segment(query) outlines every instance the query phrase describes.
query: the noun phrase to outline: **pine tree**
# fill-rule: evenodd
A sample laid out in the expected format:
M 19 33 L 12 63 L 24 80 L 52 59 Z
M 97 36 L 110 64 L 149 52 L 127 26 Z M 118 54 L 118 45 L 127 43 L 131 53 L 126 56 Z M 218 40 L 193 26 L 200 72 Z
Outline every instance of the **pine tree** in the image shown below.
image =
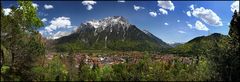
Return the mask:
M 229 68 L 228 72 L 229 72 L 228 74 L 229 78 L 227 79 L 231 81 L 232 79 L 233 81 L 236 80 L 240 80 L 240 69 L 239 71 L 240 67 L 240 15 L 238 11 L 238 14 L 236 10 L 235 10 L 232 20 L 231 20 L 229 33 L 228 33 L 231 39 L 230 38 L 229 47 L 229 57 L 228 57 L 230 61 L 228 61 L 229 63 Z

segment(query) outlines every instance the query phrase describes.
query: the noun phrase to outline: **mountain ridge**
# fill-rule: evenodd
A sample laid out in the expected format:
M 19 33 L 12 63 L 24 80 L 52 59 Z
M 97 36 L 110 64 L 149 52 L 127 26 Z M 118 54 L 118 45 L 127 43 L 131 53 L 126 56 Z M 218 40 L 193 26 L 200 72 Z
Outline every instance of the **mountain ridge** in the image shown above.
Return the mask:
M 228 45 L 229 37 L 226 35 L 225 35 L 218 33 L 213 33 L 213 34 L 206 36 L 202 36 L 196 37 L 185 43 L 186 44 L 179 45 L 172 49 L 170 51 L 174 53 L 184 54 L 189 53 L 195 53 L 200 52 L 196 50 L 202 50 L 204 52 L 217 47 L 226 47 Z
M 77 48 L 77 50 L 86 49 L 101 49 L 120 50 L 135 50 L 139 51 L 150 50 L 160 50 L 168 48 L 172 48 L 166 43 L 149 32 L 148 34 L 141 30 L 137 27 L 136 26 L 129 23 L 127 21 L 124 17 L 120 16 L 114 16 L 112 17 L 108 17 L 103 19 L 88 21 L 86 23 L 82 23 L 76 31 L 68 36 L 65 36 L 55 40 L 58 47 L 59 49 L 58 45 L 62 45 L 66 44 L 74 46 L 74 48 Z M 79 47 L 79 46 L 85 46 L 83 47 Z M 78 46 L 75 45 L 80 45 Z

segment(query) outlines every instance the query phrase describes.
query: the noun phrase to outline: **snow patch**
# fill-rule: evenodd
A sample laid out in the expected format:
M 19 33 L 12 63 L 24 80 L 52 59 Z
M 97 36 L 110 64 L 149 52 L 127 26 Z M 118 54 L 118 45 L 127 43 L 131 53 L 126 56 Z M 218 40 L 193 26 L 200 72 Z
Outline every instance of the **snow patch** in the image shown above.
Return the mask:
M 115 25 L 119 24 L 123 26 L 120 26 L 124 28 L 127 27 L 127 29 L 130 25 L 125 18 L 124 18 L 120 16 L 114 16 L 112 17 L 108 17 L 103 19 L 97 20 L 88 21 L 84 24 L 86 25 L 89 24 L 95 28 L 95 29 L 98 28 L 102 28 L 104 31 L 106 27 Z
M 107 48 L 107 42 L 106 44 L 107 40 L 107 36 L 105 36 L 105 48 Z

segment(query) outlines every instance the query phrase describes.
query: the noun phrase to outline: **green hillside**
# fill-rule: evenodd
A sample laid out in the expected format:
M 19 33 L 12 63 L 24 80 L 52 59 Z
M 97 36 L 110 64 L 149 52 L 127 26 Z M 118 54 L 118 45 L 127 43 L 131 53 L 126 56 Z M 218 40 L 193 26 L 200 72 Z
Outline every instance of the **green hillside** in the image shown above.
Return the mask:
M 222 49 L 226 48 L 229 40 L 229 37 L 228 36 L 217 33 L 214 33 L 208 36 L 203 36 L 197 37 L 182 45 L 177 46 L 169 51 L 173 52 L 172 53 L 181 54 L 185 54 L 189 55 L 192 54 L 196 54 L 200 53 L 199 54 L 210 51 L 212 49 L 218 47 Z

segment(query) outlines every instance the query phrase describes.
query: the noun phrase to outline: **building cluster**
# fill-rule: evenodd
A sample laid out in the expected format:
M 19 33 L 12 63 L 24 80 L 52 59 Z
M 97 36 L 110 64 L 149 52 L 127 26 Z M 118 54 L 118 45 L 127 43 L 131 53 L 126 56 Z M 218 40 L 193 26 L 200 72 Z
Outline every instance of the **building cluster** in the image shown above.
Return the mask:
M 143 55 L 139 53 L 127 54 L 120 54 L 116 55 L 112 54 L 105 55 L 107 54 L 97 55 L 92 55 L 85 53 L 78 53 L 73 56 L 75 64 L 75 67 L 78 68 L 80 64 L 86 64 L 90 66 L 90 68 L 99 67 L 104 67 L 105 65 L 109 65 L 109 66 L 117 64 L 126 63 L 136 63 L 141 59 L 143 58 Z M 162 55 L 156 54 L 152 54 L 151 56 L 152 60 L 156 61 L 157 62 L 162 62 L 168 64 L 174 64 L 175 60 L 177 60 L 186 64 L 191 64 L 193 62 L 192 58 L 186 57 L 178 57 L 173 55 L 175 54 L 168 54 Z M 51 54 L 46 55 L 47 59 L 49 60 L 53 59 L 54 56 L 53 53 L 49 53 Z M 64 58 L 64 56 L 68 57 L 68 54 L 60 54 L 60 58 Z

